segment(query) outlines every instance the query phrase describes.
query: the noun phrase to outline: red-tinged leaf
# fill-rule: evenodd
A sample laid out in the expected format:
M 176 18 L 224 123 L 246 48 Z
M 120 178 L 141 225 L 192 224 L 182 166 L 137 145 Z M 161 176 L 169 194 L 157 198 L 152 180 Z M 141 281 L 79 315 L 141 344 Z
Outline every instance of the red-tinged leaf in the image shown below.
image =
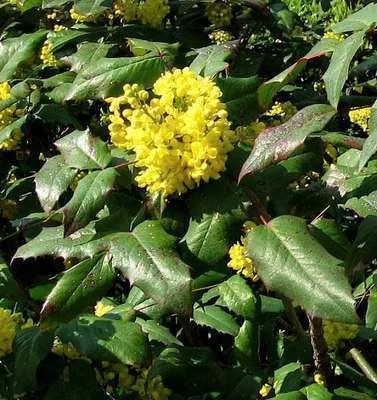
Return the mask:
M 301 110 L 286 123 L 276 127 L 272 127 L 265 130 L 260 134 L 256 140 L 252 151 L 242 168 L 239 177 L 239 181 L 246 175 L 255 173 L 271 164 L 287 159 L 299 146 L 303 144 L 307 136 L 314 132 L 321 131 L 326 125 L 335 113 L 334 109 L 328 105 L 317 104 L 309 106 Z

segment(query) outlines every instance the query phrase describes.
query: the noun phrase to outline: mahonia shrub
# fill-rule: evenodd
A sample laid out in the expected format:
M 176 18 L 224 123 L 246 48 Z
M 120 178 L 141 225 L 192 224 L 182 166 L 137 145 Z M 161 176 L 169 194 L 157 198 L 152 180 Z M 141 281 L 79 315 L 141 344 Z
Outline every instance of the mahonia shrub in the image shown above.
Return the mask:
M 285 399 L 373 400 L 377 398 L 377 274 L 377 160 L 376 45 L 377 5 L 367 0 L 172 1 L 164 0 L 2 0 L 0 10 L 0 399 L 180 400 Z

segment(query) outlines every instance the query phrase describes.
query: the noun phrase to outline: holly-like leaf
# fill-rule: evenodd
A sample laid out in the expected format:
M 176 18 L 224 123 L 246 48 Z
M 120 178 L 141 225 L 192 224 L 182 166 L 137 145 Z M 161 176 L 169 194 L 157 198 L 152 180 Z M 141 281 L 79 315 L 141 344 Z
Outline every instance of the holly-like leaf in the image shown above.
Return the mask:
M 240 209 L 240 195 L 235 184 L 221 180 L 217 182 L 213 182 L 199 189 L 190 196 L 189 201 L 191 212 L 191 219 L 188 230 L 183 239 L 191 253 L 195 255 L 198 259 L 210 265 L 215 265 L 221 261 L 227 254 L 230 247 L 239 237 L 239 231 L 243 222 L 246 218 L 244 214 Z M 218 194 L 223 193 L 221 197 Z
M 342 21 L 333 26 L 332 25 L 332 30 L 337 33 L 352 31 L 366 31 L 377 22 L 377 5 L 371 3 L 364 7 L 360 10 L 352 14 Z
M 215 75 L 219 72 L 224 70 L 229 64 L 225 61 L 230 57 L 231 53 L 230 49 L 220 45 L 213 45 L 206 47 L 195 50 L 198 54 L 189 67 L 198 74 L 211 77 Z
M 47 319 L 45 318 L 63 321 L 68 321 L 74 317 L 79 313 L 84 311 L 89 307 L 94 305 L 97 301 L 103 297 L 111 286 L 115 277 L 115 273 L 107 257 L 101 256 L 97 256 L 92 258 L 85 260 L 66 271 L 49 294 L 43 306 L 41 313 L 42 318 Z
M 374 191 L 369 194 L 365 196 L 358 198 L 351 198 L 346 202 L 345 207 L 352 209 L 358 214 L 362 217 L 373 216 L 377 216 L 377 191 Z
M 22 292 L 16 281 L 13 277 L 8 266 L 0 254 L 0 298 L 2 298 L 10 300 L 19 301 L 23 299 Z
M 51 8 L 58 7 L 71 2 L 71 0 L 43 0 L 42 4 L 42 8 Z
M 80 101 L 90 99 L 103 99 L 107 97 L 119 94 L 122 88 L 125 83 L 136 83 L 149 88 L 165 70 L 165 62 L 174 56 L 166 50 L 163 54 L 157 54 L 152 52 L 142 57 L 106 58 L 100 59 L 92 63 L 86 68 L 81 71 L 72 85 L 71 89 L 66 96 L 66 100 L 75 100 Z
M 365 326 L 374 330 L 377 331 L 377 291 L 374 287 L 370 292 L 370 294 L 368 300 L 368 306 L 366 316 L 366 321 Z
M 371 109 L 371 116 L 369 122 L 369 134 L 365 141 L 363 145 L 362 152 L 360 156 L 359 165 L 359 170 L 360 172 L 369 160 L 377 151 L 377 102 L 375 102 Z
M 15 373 L 16 377 L 15 381 L 15 385 L 17 393 L 29 391 L 35 387 L 36 383 L 36 375 L 37 369 L 40 363 L 47 355 L 53 345 L 54 335 L 52 331 L 42 330 L 36 327 L 20 330 L 17 334 L 14 341 L 15 363 Z
M 303 144 L 307 136 L 312 133 L 323 129 L 335 113 L 335 111 L 331 106 L 318 104 L 309 106 L 301 110 L 285 123 L 279 126 L 269 128 L 263 131 L 257 138 L 252 151 L 248 158 L 242 167 L 239 177 L 239 181 L 245 176 L 256 172 L 263 169 L 269 165 L 288 158 L 299 146 Z
M 92 172 L 80 180 L 72 198 L 63 209 L 64 215 L 64 223 L 67 236 L 88 224 L 103 207 L 107 196 L 113 188 L 117 177 L 117 172 L 115 168 L 108 168 L 104 170 Z
M 67 190 L 72 180 L 76 174 L 76 170 L 71 168 L 64 164 L 62 156 L 56 156 L 47 160 L 41 169 L 36 175 L 35 178 L 36 192 L 42 207 L 47 214 L 52 210 L 62 194 Z
M 251 289 L 246 282 L 242 277 L 238 275 L 234 275 L 223 283 L 218 286 L 220 297 L 222 301 L 226 306 L 230 310 L 246 319 L 253 319 L 257 310 L 257 299 Z
M 363 43 L 364 39 L 364 32 L 360 31 L 355 33 L 339 43 L 332 55 L 329 67 L 323 77 L 325 83 L 328 100 L 333 107 L 337 108 L 342 89 L 347 79 L 350 64 L 357 51 Z
M 238 334 L 240 327 L 230 314 L 214 304 L 209 306 L 203 306 L 205 307 L 198 306 L 194 310 L 193 319 L 197 324 L 209 327 L 219 332 L 235 336 Z
M 112 7 L 112 0 L 75 0 L 75 5 L 74 3 L 75 11 L 77 11 L 80 15 L 87 16 L 95 16 L 105 12 L 108 9 Z
M 141 327 L 144 333 L 148 334 L 149 341 L 153 341 L 153 340 L 157 341 L 166 345 L 183 345 L 170 331 L 167 327 L 160 325 L 157 321 L 153 320 L 144 320 L 140 318 L 137 318 L 136 321 Z
M 0 46 L 0 82 L 7 80 L 12 78 L 18 67 L 32 58 L 41 46 L 46 36 L 47 32 L 43 30 L 28 34 L 24 34 L 15 38 L 10 38 L 3 41 Z
M 94 360 L 114 362 L 120 362 L 129 365 L 133 365 L 140 366 L 148 364 L 151 355 L 146 335 L 142 331 L 139 325 L 133 322 L 96 317 L 91 315 L 83 315 L 68 324 L 62 326 L 58 329 L 57 334 L 63 343 L 70 343 L 82 354 Z
M 344 268 L 340 265 L 340 261 L 328 253 L 310 234 L 303 219 L 291 216 L 281 216 L 271 221 L 265 226 L 259 226 L 248 234 L 248 254 L 252 259 L 258 274 L 269 289 L 276 291 L 291 299 L 310 313 L 321 318 L 349 323 L 359 322 L 355 312 L 354 303 L 351 293 L 351 288 L 346 278 Z
M 74 131 L 55 142 L 56 146 L 63 156 L 65 164 L 71 167 L 82 169 L 103 169 L 107 167 L 111 160 L 111 154 L 107 144 L 103 142 L 100 138 L 91 135 L 89 131 Z
M 112 256 L 112 263 L 114 267 L 119 269 L 132 285 L 139 287 L 146 295 L 154 300 L 165 310 L 187 314 L 191 314 L 192 305 L 191 296 L 191 281 L 188 266 L 179 257 L 174 248 L 176 239 L 165 232 L 158 221 L 145 221 L 137 226 L 131 233 L 118 234 L 110 243 L 110 252 Z
M 27 117 L 28 116 L 24 116 L 14 121 L 14 122 L 8 125 L 4 128 L 0 130 L 0 143 L 10 138 L 15 131 L 19 131 L 22 127 L 26 121 Z

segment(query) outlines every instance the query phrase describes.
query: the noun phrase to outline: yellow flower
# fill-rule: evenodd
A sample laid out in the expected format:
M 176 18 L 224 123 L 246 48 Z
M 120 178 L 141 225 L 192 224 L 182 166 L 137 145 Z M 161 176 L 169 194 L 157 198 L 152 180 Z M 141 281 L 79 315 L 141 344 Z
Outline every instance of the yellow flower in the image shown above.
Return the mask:
M 71 360 L 80 359 L 87 359 L 87 358 L 81 355 L 75 348 L 71 343 L 65 344 L 63 344 L 57 337 L 54 342 L 54 344 L 51 351 L 56 354 L 62 357 L 65 357 Z
M 71 19 L 77 22 L 93 22 L 95 19 L 95 17 L 91 16 L 87 16 L 80 14 L 73 6 L 69 11 Z
M 344 40 L 345 38 L 344 34 L 341 34 L 330 31 L 324 33 L 323 38 L 328 39 L 334 39 L 340 42 Z
M 136 0 L 115 0 L 112 11 L 107 15 L 110 20 L 116 18 L 123 22 L 130 22 L 136 20 L 140 20 L 143 24 L 147 24 L 156 27 L 160 25 L 170 10 L 168 3 L 168 0 L 147 0 L 140 2 Z
M 18 146 L 23 136 L 21 129 L 17 129 L 12 132 L 10 137 L 0 142 L 0 150 L 14 150 Z M 17 119 L 18 110 L 16 110 L 16 106 L 13 105 L 9 107 L 0 112 L 0 131 L 12 123 Z M 7 81 L 0 83 L 0 101 L 8 100 L 11 96 L 11 88 Z
M 12 352 L 12 348 L 14 339 L 16 334 L 17 322 L 13 317 L 10 310 L 5 309 L 0 307 L 0 358 L 1 358 Z
M 272 386 L 269 384 L 267 383 L 263 385 L 259 392 L 259 394 L 263 397 L 267 397 L 271 391 L 272 390 Z
M 359 326 L 355 324 L 348 324 L 340 322 L 336 322 L 328 320 L 323 320 L 323 327 L 324 335 L 326 342 L 328 346 L 331 350 L 335 349 L 337 345 L 340 340 L 349 340 L 355 338 L 359 330 Z
M 69 29 L 68 28 L 62 25 L 55 24 L 54 27 L 54 31 L 57 32 L 65 30 Z
M 235 271 L 239 272 L 247 278 L 249 278 L 254 281 L 258 279 L 251 259 L 247 256 L 246 249 L 244 245 L 239 243 L 235 243 L 230 249 L 229 252 L 230 260 L 227 265 Z
M 53 49 L 51 43 L 47 42 L 46 40 L 41 50 L 40 58 L 42 62 L 44 67 L 56 67 L 58 64 L 58 60 L 53 53 Z
M 97 317 L 101 317 L 106 314 L 110 312 L 114 307 L 114 306 L 109 304 L 105 304 L 101 302 L 97 302 L 96 306 L 95 307 L 95 314 Z
M 232 40 L 233 36 L 228 32 L 223 30 L 217 30 L 208 35 L 210 39 L 212 39 L 210 40 L 218 45 L 220 45 L 226 43 L 231 40 Z
M 351 122 L 356 124 L 360 126 L 364 131 L 367 131 L 368 127 L 368 123 L 371 116 L 371 107 L 366 107 L 364 108 L 356 109 L 349 111 L 349 117 Z
M 135 179 L 140 187 L 146 187 L 150 193 L 159 193 L 165 196 L 175 193 L 181 194 L 212 178 L 216 179 L 220 177 L 220 172 L 224 171 L 228 153 L 232 150 L 235 136 L 230 126 L 224 104 L 220 101 L 221 91 L 210 79 L 196 75 L 192 70 L 187 68 L 163 74 L 153 85 L 153 99 L 148 101 L 149 93 L 135 85 L 125 85 L 123 96 L 107 99 L 110 104 L 110 122 L 109 129 L 112 141 L 118 147 L 134 151 L 136 164 L 141 171 Z
M 210 4 L 206 8 L 206 14 L 211 24 L 215 25 L 217 27 L 222 27 L 230 25 L 232 17 L 232 10 L 231 6 L 226 3 L 222 1 L 216 1 Z
M 151 379 L 148 379 L 148 369 L 144 369 L 138 377 L 135 384 L 132 387 L 133 390 L 137 392 L 142 400 L 150 400 L 148 399 L 157 400 L 167 400 L 172 393 L 170 389 L 166 388 L 163 384 L 161 376 L 157 376 Z
M 250 125 L 244 126 L 240 126 L 236 128 L 236 134 L 240 141 L 247 144 L 252 145 L 254 144 L 255 140 L 260 133 L 266 128 L 266 124 L 264 122 L 254 121 L 249 124 Z
M 170 9 L 168 4 L 168 0 L 145 0 L 144 2 L 140 3 L 138 12 L 138 16 L 140 20 L 143 24 L 147 24 L 156 27 L 160 25 L 167 14 L 169 13 Z
M 290 102 L 288 101 L 284 103 L 276 102 L 275 103 L 271 109 L 264 113 L 265 116 L 275 117 L 275 116 L 279 117 L 281 123 L 282 122 L 283 123 L 290 119 L 292 116 L 296 114 L 297 110 L 297 108 Z
M 325 381 L 323 375 L 319 373 L 315 373 L 317 374 L 314 374 L 314 379 L 315 383 L 322 385 L 326 384 L 325 383 Z
M 17 8 L 21 8 L 23 5 L 23 0 L 8 0 L 9 4 L 16 6 Z

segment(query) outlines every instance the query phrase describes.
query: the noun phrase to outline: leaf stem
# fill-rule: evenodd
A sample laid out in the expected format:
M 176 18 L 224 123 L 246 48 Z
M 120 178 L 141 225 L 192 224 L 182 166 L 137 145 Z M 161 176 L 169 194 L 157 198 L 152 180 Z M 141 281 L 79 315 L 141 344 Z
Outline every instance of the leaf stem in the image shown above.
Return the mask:
M 353 359 L 363 372 L 366 377 L 373 382 L 377 384 L 377 373 L 369 363 L 358 349 L 354 348 L 352 348 L 349 352 Z
M 305 334 L 305 332 L 294 308 L 291 300 L 283 296 L 282 295 L 282 300 L 285 310 L 285 312 L 288 318 L 296 333 L 299 337 L 303 337 Z
M 315 366 L 317 370 L 322 376 L 326 386 L 332 380 L 333 376 L 333 372 L 331 366 L 330 359 L 328 353 L 328 347 L 324 337 L 322 322 L 320 318 L 307 314 L 309 322 L 311 343 L 313 350 L 313 358 Z
M 259 220 L 261 221 L 263 225 L 267 225 L 270 220 L 270 217 L 264 205 L 256 194 L 252 190 L 248 189 L 245 192 L 249 198 L 256 210 L 258 215 Z

